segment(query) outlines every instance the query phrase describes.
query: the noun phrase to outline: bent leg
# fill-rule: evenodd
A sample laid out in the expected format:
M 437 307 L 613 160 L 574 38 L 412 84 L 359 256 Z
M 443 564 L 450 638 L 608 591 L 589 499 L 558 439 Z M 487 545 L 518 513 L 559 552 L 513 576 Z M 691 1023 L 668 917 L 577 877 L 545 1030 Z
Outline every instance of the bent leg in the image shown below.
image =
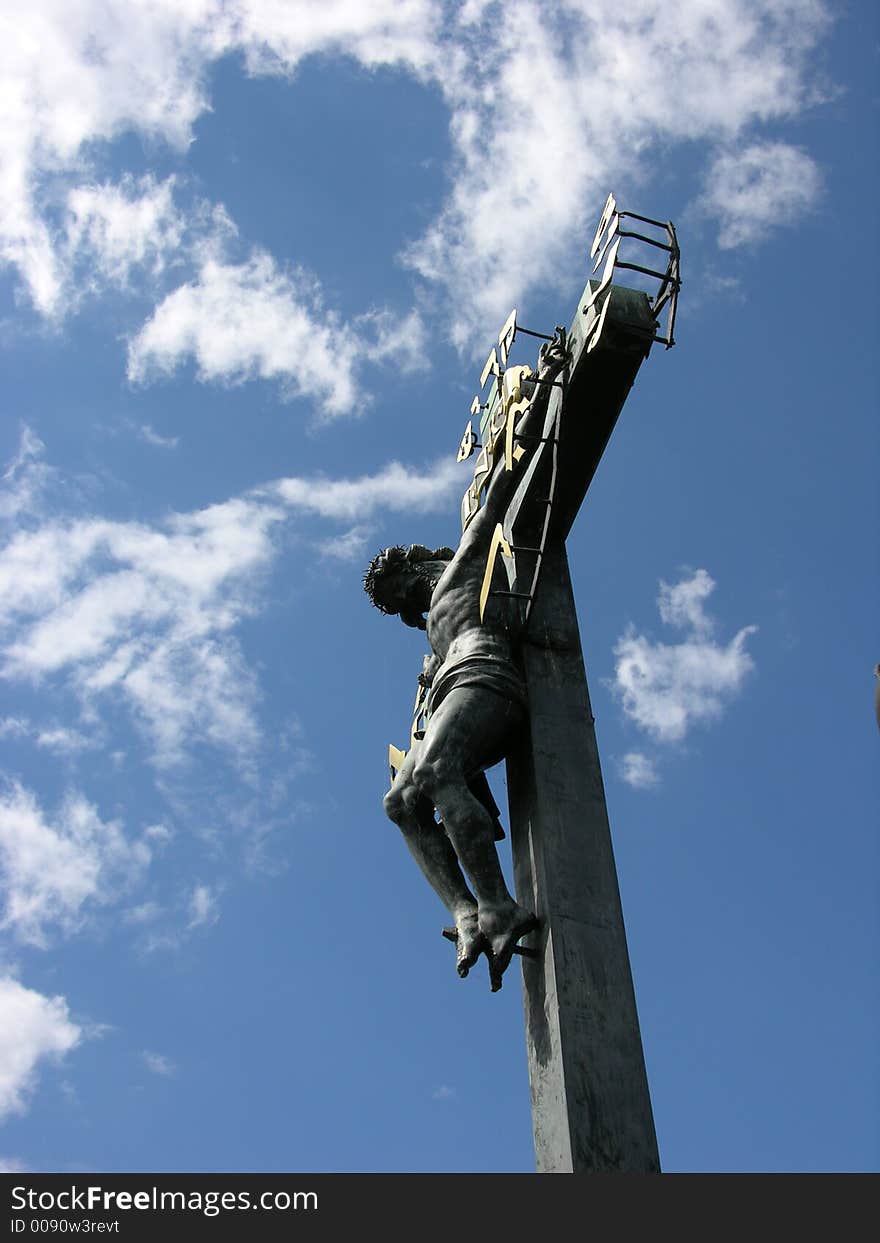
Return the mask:
M 385 812 L 402 831 L 407 847 L 426 879 L 452 916 L 457 930 L 457 971 L 463 979 L 488 945 L 479 927 L 477 902 L 467 885 L 457 857 L 443 826 L 435 823 L 433 806 L 416 788 L 412 776 L 419 744 L 408 754 L 384 801 Z
M 534 916 L 516 903 L 507 888 L 496 849 L 494 819 L 469 787 L 468 779 L 503 753 L 511 732 L 522 722 L 522 707 L 492 692 L 475 687 L 462 687 L 450 691 L 428 723 L 424 737 L 413 765 L 414 784 L 423 797 L 438 810 L 455 853 L 470 881 L 478 903 L 478 924 L 490 947 L 490 973 L 493 992 L 501 987 L 501 975 L 509 964 L 517 941 L 537 924 Z

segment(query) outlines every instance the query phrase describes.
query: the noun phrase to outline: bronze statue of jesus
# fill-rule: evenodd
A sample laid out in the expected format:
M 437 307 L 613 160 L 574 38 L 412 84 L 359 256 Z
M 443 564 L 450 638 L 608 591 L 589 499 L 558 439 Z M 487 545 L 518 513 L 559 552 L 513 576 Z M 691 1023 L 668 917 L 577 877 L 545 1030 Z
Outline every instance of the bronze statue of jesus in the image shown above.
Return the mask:
M 431 650 L 419 680 L 428 689 L 423 737 L 414 741 L 384 801 L 386 813 L 401 829 L 409 849 L 423 873 L 455 921 L 458 974 L 464 978 L 483 953 L 488 959 L 492 991 L 497 991 L 519 940 L 538 925 L 534 914 L 517 904 L 507 889 L 495 845 L 497 822 L 480 791 L 479 777 L 506 756 L 512 738 L 527 718 L 526 688 L 516 659 L 522 626 L 516 608 L 494 608 L 481 621 L 480 592 L 494 534 L 522 472 L 500 466 L 492 474 L 484 503 L 469 521 L 457 550 L 399 546 L 379 552 L 368 568 L 363 584 L 373 604 L 385 613 L 400 615 L 405 624 L 425 630 Z M 540 351 L 537 376 L 525 381 L 534 394 L 515 434 L 526 442 L 540 435 L 552 384 L 567 360 L 564 333 L 560 331 Z

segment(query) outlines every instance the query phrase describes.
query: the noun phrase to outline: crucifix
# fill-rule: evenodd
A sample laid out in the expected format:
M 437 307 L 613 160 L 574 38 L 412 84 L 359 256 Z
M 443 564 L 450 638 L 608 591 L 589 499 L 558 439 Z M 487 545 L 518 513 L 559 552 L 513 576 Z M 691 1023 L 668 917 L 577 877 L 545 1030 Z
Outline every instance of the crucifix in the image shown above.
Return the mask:
M 610 195 L 590 250 L 595 264 L 570 326 L 545 335 L 523 327 L 511 311 L 485 364 L 471 413 L 458 453 L 461 461 L 480 451 L 461 508 L 462 535 L 457 549 L 395 546 L 377 554 L 364 577 L 365 590 L 378 608 L 425 632 L 431 649 L 419 675 L 409 749 L 389 748 L 391 786 L 384 803 L 417 864 L 455 922 L 442 932 L 455 946 L 455 970 L 466 979 L 485 957 L 491 990 L 497 991 L 515 954 L 521 961 L 537 1172 L 657 1172 L 660 1168 L 608 819 L 565 543 L 637 372 L 656 340 L 671 348 L 680 278 L 678 245 L 673 225 L 619 209 Z M 495 844 L 505 833 L 485 773 L 506 761 L 515 897 L 506 886 Z M 542 338 L 536 367 L 514 361 L 516 344 Z M 632 272 L 639 287 L 614 283 L 617 270 Z M 652 257 L 659 250 L 667 260 L 661 271 Z M 666 336 L 658 327 L 665 308 Z

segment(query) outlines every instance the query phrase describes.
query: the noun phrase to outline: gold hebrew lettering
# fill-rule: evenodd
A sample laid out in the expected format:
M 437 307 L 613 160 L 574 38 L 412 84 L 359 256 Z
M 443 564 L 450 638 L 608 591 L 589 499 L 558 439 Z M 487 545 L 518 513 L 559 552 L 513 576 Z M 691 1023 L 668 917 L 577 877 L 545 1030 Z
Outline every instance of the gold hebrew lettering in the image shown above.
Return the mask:
M 473 482 L 466 491 L 462 499 L 461 510 L 461 524 L 463 533 L 466 530 L 469 524 L 480 508 L 480 498 L 479 493 L 475 490 Z
M 617 231 L 619 227 L 619 218 L 616 214 L 612 219 L 608 227 L 608 234 L 603 245 L 598 252 L 593 268 L 593 273 L 599 268 L 604 259 L 608 249 L 615 240 L 620 240 L 617 236 Z
M 512 402 L 519 402 L 522 398 L 522 383 L 524 379 L 531 375 L 531 368 L 526 365 L 518 365 L 505 371 L 502 384 L 502 396 L 506 407 Z
M 502 366 L 506 366 L 510 351 L 516 332 L 516 318 L 517 312 L 515 307 L 508 317 L 499 334 L 498 341 Z
M 500 367 L 497 355 L 497 351 L 493 348 L 487 360 L 480 377 L 480 388 L 484 388 L 490 374 L 497 376 L 501 374 Z
M 500 399 L 493 407 L 487 425 L 487 448 L 493 457 L 498 439 L 504 430 L 505 422 L 504 403 Z
M 493 460 L 485 444 L 478 455 L 474 468 L 473 481 L 473 487 L 477 495 L 482 491 L 487 481 L 493 465 Z
M 605 290 L 610 284 L 621 240 L 618 236 L 608 253 L 602 277 L 596 289 L 592 290 L 583 307 L 584 313 L 597 302 Z
M 505 429 L 505 464 L 508 471 L 512 470 L 514 461 L 519 461 L 526 450 L 520 445 L 514 446 L 515 427 L 521 417 L 529 407 L 530 402 L 527 398 L 512 404 L 508 408 Z
M 406 757 L 408 752 L 398 748 L 392 744 L 389 744 L 388 753 L 388 759 L 392 784 Z
M 610 193 L 604 207 L 592 244 L 590 252 L 590 259 L 594 258 L 600 247 L 603 235 L 608 224 L 612 217 L 617 212 L 616 202 L 613 193 Z
M 603 272 L 597 292 L 597 296 L 610 284 L 613 276 L 613 271 L 622 239 L 618 236 L 606 254 L 605 266 Z
M 477 437 L 473 430 L 472 422 L 468 421 L 461 441 L 459 447 L 457 457 L 458 462 L 464 461 L 472 455 L 477 442 Z
M 605 321 L 611 301 L 610 295 L 605 300 L 602 306 L 601 310 L 590 331 L 586 347 L 586 352 L 589 353 L 596 347 L 601 337 Z

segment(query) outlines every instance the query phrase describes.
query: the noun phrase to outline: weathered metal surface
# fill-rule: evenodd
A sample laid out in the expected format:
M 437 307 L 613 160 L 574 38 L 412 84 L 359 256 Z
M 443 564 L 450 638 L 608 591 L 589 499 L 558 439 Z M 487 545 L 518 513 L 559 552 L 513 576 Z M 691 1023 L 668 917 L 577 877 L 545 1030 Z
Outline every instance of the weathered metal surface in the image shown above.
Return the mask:
M 425 631 L 432 650 L 423 662 L 408 752 L 389 748 L 392 788 L 385 798 L 386 813 L 399 825 L 414 859 L 456 922 L 443 932 L 456 946 L 456 970 L 464 978 L 485 955 L 494 992 L 514 954 L 523 954 L 527 1035 L 537 1166 L 540 1172 L 654 1172 L 659 1162 L 600 768 L 564 544 L 641 364 L 655 341 L 671 346 L 680 276 L 678 244 L 672 224 L 621 210 L 610 195 L 590 251 L 599 277 L 587 282 L 569 332 L 559 327 L 552 337 L 521 326 L 512 310 L 483 369 L 470 418 L 459 446 L 459 462 L 479 451 L 461 508 L 462 539 L 457 550 L 394 546 L 377 554 L 364 577 L 365 588 L 376 606 Z M 504 757 L 507 761 L 517 901 L 507 889 L 493 843 L 504 834 L 483 771 Z M 536 368 L 508 364 L 518 334 L 543 339 Z M 660 282 L 654 295 L 613 283 L 622 268 Z M 623 240 L 656 249 L 636 262 L 621 256 Z M 620 225 L 625 217 L 663 231 L 666 241 Z M 658 334 L 658 314 L 667 309 L 667 337 Z M 665 272 L 651 266 L 658 251 L 666 258 Z M 536 942 L 530 950 L 518 945 L 525 936 Z
M 523 961 L 524 1002 L 537 1172 L 658 1172 L 660 1167 L 605 799 L 565 549 L 557 544 L 548 553 L 524 651 L 524 666 L 529 693 L 531 726 L 507 762 L 516 901 L 536 913 L 541 923 L 527 943 L 538 950 L 538 958 Z

